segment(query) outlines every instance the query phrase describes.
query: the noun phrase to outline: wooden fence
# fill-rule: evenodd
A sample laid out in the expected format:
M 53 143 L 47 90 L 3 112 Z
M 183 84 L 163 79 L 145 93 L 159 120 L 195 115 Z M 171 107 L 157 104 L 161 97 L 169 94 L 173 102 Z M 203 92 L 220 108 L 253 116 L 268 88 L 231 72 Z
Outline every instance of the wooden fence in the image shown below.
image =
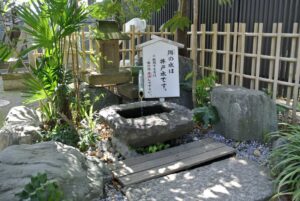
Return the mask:
M 282 33 L 282 23 L 274 24 L 272 33 L 263 33 L 263 23 L 255 23 L 253 32 L 246 32 L 246 24 L 242 23 L 235 23 L 233 27 L 229 24 L 225 24 L 224 31 L 218 31 L 218 24 L 213 24 L 212 30 L 207 30 L 205 24 L 200 25 L 200 31 L 195 31 L 187 33 L 190 35 L 197 34 L 197 50 L 189 48 L 187 49 L 191 51 L 195 51 L 199 54 L 198 59 L 199 68 L 202 75 L 206 75 L 210 73 L 216 74 L 220 83 L 226 85 L 235 85 L 242 86 L 257 90 L 262 90 L 263 86 L 267 86 L 265 90 L 270 94 L 274 100 L 281 98 L 277 101 L 283 101 L 284 105 L 293 111 L 293 118 L 295 118 L 297 109 L 298 109 L 300 68 L 300 38 L 299 25 L 295 22 L 292 33 Z M 279 88 L 284 89 L 285 93 L 279 93 Z M 266 44 L 271 47 L 266 48 Z M 270 51 L 261 51 L 264 49 Z M 286 76 L 282 76 L 282 72 Z
M 240 23 L 235 23 L 233 27 L 229 24 L 225 24 L 224 31 L 218 31 L 218 24 L 213 24 L 212 29 L 207 31 L 205 23 L 200 26 L 200 31 L 196 31 L 192 28 L 188 35 L 192 39 L 193 34 L 197 34 L 197 49 L 188 48 L 189 52 L 197 51 L 198 55 L 199 72 L 204 76 L 211 73 L 216 74 L 220 84 L 227 85 L 236 85 L 258 90 L 266 90 L 272 97 L 278 103 L 293 111 L 293 118 L 296 118 L 296 112 L 299 107 L 299 90 L 300 68 L 300 38 L 299 25 L 295 22 L 292 33 L 282 33 L 282 23 L 274 24 L 272 33 L 267 33 L 263 32 L 263 23 L 255 23 L 253 32 L 246 32 L 246 24 Z M 170 39 L 174 39 L 175 35 L 167 31 L 155 32 L 155 26 L 148 26 L 144 32 L 136 31 L 134 26 L 131 26 L 130 32 L 126 33 L 130 36 L 130 41 L 120 41 L 120 55 L 122 67 L 134 66 L 137 59 L 141 57 L 141 50 L 136 48 L 137 45 L 149 40 L 153 34 Z M 99 43 L 92 38 L 91 32 L 87 29 L 71 37 L 73 47 L 77 46 L 80 55 L 79 64 L 81 70 L 97 71 L 97 58 L 95 58 L 99 52 Z M 190 41 L 191 45 L 195 41 Z
M 165 38 L 170 39 L 174 39 L 174 34 L 166 30 L 164 31 L 156 32 L 155 26 L 149 24 L 144 32 L 138 31 L 137 32 L 135 26 L 130 26 L 130 32 L 127 32 L 128 36 L 129 34 L 130 40 L 128 41 L 122 41 L 122 46 L 120 51 L 122 54 L 121 59 L 122 63 L 121 66 L 126 67 L 129 63 L 129 66 L 133 66 L 135 62 L 135 60 L 139 59 L 141 56 L 141 49 L 137 49 L 136 46 L 147 41 L 151 39 L 151 35 L 156 35 Z M 123 30 L 125 30 L 125 27 L 123 27 Z M 126 63 L 126 60 L 130 61 Z

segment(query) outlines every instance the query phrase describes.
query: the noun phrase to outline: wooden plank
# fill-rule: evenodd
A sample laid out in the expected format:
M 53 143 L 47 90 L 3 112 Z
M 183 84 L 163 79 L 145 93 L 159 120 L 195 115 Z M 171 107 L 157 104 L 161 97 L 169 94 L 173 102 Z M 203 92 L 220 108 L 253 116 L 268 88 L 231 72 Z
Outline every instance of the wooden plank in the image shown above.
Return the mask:
M 256 68 L 256 57 L 253 57 L 251 63 L 251 76 L 254 76 Z M 259 37 L 255 36 L 254 35 L 253 42 L 253 46 L 252 53 L 255 54 L 257 53 L 257 43 L 258 39 L 257 38 Z M 255 83 L 256 82 L 252 79 L 251 78 L 250 85 L 250 89 L 254 89 Z M 258 23 L 255 23 L 254 26 L 254 33 L 257 33 L 258 31 Z
M 239 23 L 234 23 L 234 29 L 233 44 L 233 48 L 232 61 L 232 65 L 231 80 L 231 85 L 234 85 L 235 83 L 235 73 L 236 69 L 235 71 L 236 65 L 236 54 L 237 40 L 238 24 Z
M 278 29 L 277 33 L 278 33 L 277 37 L 276 46 L 276 53 L 275 66 L 274 75 L 273 92 L 273 100 L 276 100 L 277 94 L 278 83 L 278 79 L 280 67 L 280 62 L 279 58 L 281 53 L 281 42 L 282 36 L 281 38 L 282 28 L 282 23 L 278 23 Z
M 230 31 L 231 27 L 230 24 L 225 24 L 225 30 L 226 34 L 225 38 L 224 42 L 225 41 L 224 47 L 225 51 L 224 70 L 225 70 L 225 85 L 228 85 L 229 83 L 229 73 L 230 57 L 230 53 L 229 55 L 230 49 Z
M 200 147 L 213 142 L 213 140 L 209 138 L 186 144 L 164 150 L 154 153 L 136 157 L 127 159 L 116 164 L 116 166 L 122 166 L 124 165 L 131 166 L 149 161 L 149 160 L 153 160 L 160 157 L 164 157 L 174 153 L 174 152 L 178 152 L 183 151 L 189 148 L 189 149 L 197 147 Z
M 295 66 L 296 66 L 294 62 L 290 63 L 289 62 L 288 76 L 289 74 L 288 81 L 290 84 L 291 82 L 292 84 L 295 71 Z M 291 47 L 291 53 L 290 57 L 296 58 L 294 57 L 296 57 L 295 52 L 296 54 L 296 48 L 297 40 L 296 38 L 292 38 Z M 291 97 L 292 87 L 287 87 L 287 102 L 286 100 L 287 105 L 290 105 Z M 297 34 L 298 30 L 298 23 L 294 23 L 293 26 L 293 33 L 296 34 Z
M 130 175 L 119 178 L 118 179 L 123 186 L 127 186 L 133 184 L 145 181 L 170 174 L 183 170 L 190 168 L 194 166 L 202 164 L 225 156 L 234 154 L 235 153 L 234 149 L 230 147 L 224 146 L 225 147 L 218 148 L 214 150 L 209 151 L 202 154 L 187 158 L 167 164 L 147 170 Z
M 259 90 L 259 82 L 260 72 L 261 56 L 262 42 L 262 38 L 263 24 L 261 23 L 259 23 L 258 34 L 258 39 L 257 50 L 256 67 L 256 71 L 255 88 L 257 90 Z
M 176 161 L 182 160 L 186 158 L 202 154 L 206 152 L 220 148 L 225 146 L 224 144 L 216 142 L 215 142 L 199 147 L 192 148 L 188 147 L 188 148 L 182 151 L 173 153 L 162 157 L 158 157 L 152 160 L 149 160 L 142 163 L 138 163 L 138 164 L 132 166 L 128 166 L 124 165 L 124 166 L 114 171 L 113 172 L 114 176 L 119 177 L 131 174 L 150 169 L 170 163 Z

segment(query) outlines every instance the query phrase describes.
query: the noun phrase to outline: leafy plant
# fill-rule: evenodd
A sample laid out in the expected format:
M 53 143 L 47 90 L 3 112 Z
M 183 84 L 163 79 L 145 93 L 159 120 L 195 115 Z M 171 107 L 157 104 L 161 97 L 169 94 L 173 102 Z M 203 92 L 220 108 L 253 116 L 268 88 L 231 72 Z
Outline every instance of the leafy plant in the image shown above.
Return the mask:
M 194 114 L 194 121 L 199 122 L 197 123 L 202 123 L 203 127 L 206 129 L 210 126 L 208 125 L 212 125 L 218 122 L 219 120 L 218 112 L 217 112 L 216 108 L 210 105 L 206 106 L 198 107 L 193 110 Z
M 14 195 L 20 198 L 20 200 L 41 201 L 59 201 L 63 200 L 63 194 L 62 190 L 60 190 L 58 183 L 55 181 L 49 181 L 46 173 L 39 173 L 35 176 L 31 176 L 31 182 L 25 185 L 24 189 L 19 193 L 18 193 Z
M 77 145 L 80 139 L 77 131 L 74 127 L 72 127 L 67 124 L 60 124 L 62 125 L 57 125 L 51 130 L 44 133 L 44 140 L 52 140 L 56 141 L 72 146 L 77 147 Z
M 197 81 L 196 91 L 196 95 L 197 105 L 200 106 L 204 106 L 208 104 L 210 99 L 210 93 L 212 89 L 215 85 L 216 78 L 214 75 L 210 75 L 208 76 L 203 78 Z
M 88 150 L 89 147 L 94 147 L 96 144 L 97 137 L 95 133 L 91 130 L 86 128 L 85 129 L 81 129 L 79 132 L 79 135 L 80 139 L 78 143 L 78 148 L 79 146 L 80 151 L 84 152 Z
M 167 1 L 165 0 L 125 0 L 126 1 L 120 0 L 103 0 L 102 2 L 93 4 L 94 5 L 89 6 L 90 12 L 92 17 L 99 19 L 110 19 L 112 18 L 119 22 L 120 25 L 124 23 L 126 19 L 130 19 L 136 17 L 144 18 L 145 19 L 149 19 L 152 15 L 152 13 L 159 10 L 165 5 Z
M 148 147 L 144 147 L 136 149 L 137 152 L 140 153 L 145 154 L 150 153 L 154 153 L 168 148 L 171 146 L 168 144 L 160 143 L 156 143 L 158 144 L 147 146 Z
M 183 16 L 181 12 L 176 12 L 174 16 L 163 25 L 162 29 L 170 29 L 171 32 L 175 32 L 178 28 L 179 29 L 183 31 L 186 28 L 188 28 L 191 22 L 187 16 Z
M 72 47 L 72 43 L 67 43 L 73 33 L 78 31 L 83 24 L 88 14 L 83 7 L 78 5 L 76 0 L 37 0 L 27 4 L 23 5 L 17 8 L 17 12 L 20 19 L 24 22 L 23 31 L 29 35 L 31 39 L 27 45 L 29 47 L 21 53 L 21 56 L 26 54 L 33 50 L 38 50 L 43 49 L 43 56 L 37 60 L 37 67 L 31 67 L 32 76 L 25 81 L 28 88 L 26 92 L 26 103 L 39 102 L 41 111 L 43 115 L 44 122 L 48 135 L 59 141 L 76 146 L 79 138 L 77 133 L 75 127 L 81 119 L 78 115 L 80 114 L 79 108 L 80 103 L 78 70 L 76 65 L 72 65 L 71 69 L 68 68 L 68 63 L 64 63 L 65 60 L 69 61 L 68 55 L 65 50 L 72 51 L 77 47 Z M 74 89 L 70 88 L 70 83 L 74 83 Z M 70 109 L 72 104 L 78 107 Z M 63 124 L 68 126 L 61 126 Z M 77 135 L 72 137 L 70 135 Z
M 300 201 L 300 125 L 293 125 L 285 124 L 284 128 L 277 132 L 269 134 L 269 139 L 277 139 L 282 142 L 280 146 L 275 147 L 272 151 L 269 158 L 271 167 L 272 167 L 271 171 L 274 177 L 275 175 L 276 193 L 275 197 L 279 197 L 283 195 L 290 196 L 293 201 Z

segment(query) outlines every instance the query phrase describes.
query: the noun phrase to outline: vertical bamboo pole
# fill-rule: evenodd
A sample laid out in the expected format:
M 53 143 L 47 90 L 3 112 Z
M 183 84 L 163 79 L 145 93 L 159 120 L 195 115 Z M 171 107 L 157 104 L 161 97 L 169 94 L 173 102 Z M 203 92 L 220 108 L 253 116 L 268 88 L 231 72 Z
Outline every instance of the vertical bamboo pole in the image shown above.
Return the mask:
M 146 41 L 149 41 L 151 38 L 151 32 L 150 34 L 151 30 L 151 27 L 153 26 L 147 25 L 146 30 Z
M 256 63 L 256 72 L 255 85 L 255 89 L 258 90 L 259 90 L 259 83 L 260 73 L 261 57 L 262 42 L 263 34 L 262 36 L 263 28 L 263 24 L 261 23 L 259 23 L 258 32 L 258 42 L 257 46 Z
M 94 55 L 93 42 L 92 35 L 91 26 L 89 26 L 89 46 L 90 62 L 90 70 L 93 71 L 95 70 L 95 64 L 93 64 L 93 62 L 92 57 L 96 55 Z
M 98 73 L 102 73 L 103 71 L 103 62 L 100 62 L 101 59 L 98 58 L 104 56 L 100 54 L 100 42 L 97 40 L 95 40 L 95 44 L 96 44 L 95 48 L 94 55 L 96 61 L 95 68 Z
M 224 48 L 225 52 L 225 56 L 224 63 L 223 62 L 225 74 L 224 84 L 227 85 L 229 84 L 229 73 L 230 57 L 230 40 L 231 36 L 230 35 L 231 27 L 229 23 L 227 24 L 225 24 L 225 31 L 226 33 L 224 41 L 225 41 Z
M 205 63 L 205 50 L 206 34 L 206 26 L 205 24 L 201 24 L 201 33 L 200 48 L 201 49 L 200 56 L 200 63 L 201 73 L 203 77 L 205 72 L 204 70 L 206 69 L 204 69 Z
M 272 79 L 273 81 L 273 77 L 275 65 L 275 61 L 272 59 L 271 61 L 270 59 L 269 68 L 269 79 Z M 271 49 L 270 56 L 275 56 L 276 44 L 276 37 L 272 37 L 271 42 Z M 278 24 L 274 23 L 272 29 L 272 33 L 276 33 L 277 31 L 277 25 Z M 268 91 L 271 92 L 272 90 L 272 83 L 269 83 L 268 86 Z
M 165 38 L 168 39 L 168 29 L 163 30 L 165 31 Z
M 82 71 L 85 72 L 86 70 L 86 52 L 85 37 L 85 33 L 83 28 L 81 36 L 82 50 L 82 61 L 83 59 L 82 64 Z
M 125 40 L 123 40 L 122 43 L 122 65 L 125 66 L 126 64 L 126 45 L 127 41 Z M 123 26 L 123 32 L 125 32 L 125 23 Z
M 138 31 L 137 36 L 137 45 L 141 44 L 141 33 L 142 32 Z M 141 56 L 141 51 L 139 50 L 137 50 L 137 52 L 138 60 Z
M 216 73 L 217 55 L 217 42 L 218 38 L 217 34 L 218 30 L 218 24 L 213 24 L 213 29 L 212 44 L 212 74 L 215 75 Z
M 281 47 L 282 31 L 282 23 L 278 23 L 278 29 L 277 34 L 278 32 L 276 43 L 276 55 L 275 64 L 274 75 L 273 92 L 273 100 L 276 100 L 277 95 L 278 81 L 278 77 L 280 68 L 280 61 Z
M 254 76 L 256 68 L 256 59 L 258 58 L 254 57 L 253 56 L 251 63 L 251 76 Z M 257 54 L 257 46 L 258 36 L 254 36 L 253 39 L 253 47 L 252 52 L 253 54 Z M 250 89 L 254 89 L 255 85 L 255 80 L 251 79 L 250 84 Z M 254 26 L 254 32 L 255 34 L 258 33 L 258 23 L 255 23 Z
M 295 72 L 294 67 L 295 69 L 295 65 L 296 66 L 294 62 L 290 62 L 292 63 L 289 63 L 289 67 L 288 71 L 289 73 L 288 82 L 291 83 L 292 83 L 294 74 Z M 291 53 L 290 57 L 293 58 L 295 58 L 297 39 L 298 38 L 294 37 L 292 38 L 291 49 Z M 291 97 L 291 95 L 292 87 L 288 86 L 287 87 L 287 105 L 290 105 Z M 296 35 L 298 31 L 298 23 L 294 23 L 293 26 L 293 34 L 295 34 Z
M 238 33 L 239 33 L 237 37 L 237 51 L 238 53 L 236 57 L 236 74 L 235 81 L 236 85 L 240 85 L 240 79 L 241 73 L 240 75 L 241 63 L 241 57 L 240 52 L 241 54 L 241 49 L 242 41 L 241 43 L 242 33 L 241 35 L 242 29 L 241 24 L 243 23 L 239 23 Z
M 235 83 L 235 75 L 236 61 L 236 57 L 237 39 L 238 27 L 238 23 L 234 23 L 234 27 L 233 42 L 233 47 L 232 62 L 232 68 L 231 81 L 231 85 L 234 85 Z
M 132 66 L 134 65 L 135 55 L 135 26 L 133 25 L 131 25 L 130 28 L 131 37 L 130 42 L 130 65 Z
M 297 118 L 296 114 L 298 105 L 299 91 L 300 72 L 300 38 L 298 35 L 298 43 L 297 48 L 298 46 L 297 59 L 297 63 L 295 75 L 295 83 L 293 91 L 293 107 L 292 116 L 293 122 L 296 122 L 296 118 Z
M 193 100 L 194 108 L 196 105 L 196 98 L 195 93 L 196 95 L 196 89 L 197 73 L 197 67 L 198 69 L 197 60 L 197 36 L 196 25 L 195 27 L 193 23 L 191 27 L 192 35 L 192 45 L 191 43 L 192 50 L 191 54 L 193 62 L 193 84 L 192 90 L 193 96 Z
M 239 81 L 239 85 L 242 86 L 243 86 L 243 79 L 245 58 L 245 40 L 246 24 L 244 23 L 242 23 L 240 27 L 240 33 L 242 34 L 241 37 L 240 52 L 241 56 L 240 54 L 240 68 L 239 73 L 240 71 Z

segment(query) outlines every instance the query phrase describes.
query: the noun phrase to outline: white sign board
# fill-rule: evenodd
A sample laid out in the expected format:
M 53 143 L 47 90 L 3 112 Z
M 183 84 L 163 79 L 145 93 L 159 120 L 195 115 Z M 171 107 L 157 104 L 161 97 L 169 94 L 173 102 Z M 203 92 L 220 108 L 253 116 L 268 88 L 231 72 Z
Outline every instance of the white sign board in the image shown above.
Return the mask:
M 143 48 L 143 61 L 144 83 L 144 98 L 155 98 L 176 97 L 180 97 L 179 78 L 179 66 L 178 51 L 178 47 L 171 44 L 166 43 L 162 41 L 157 41 L 144 47 Z

